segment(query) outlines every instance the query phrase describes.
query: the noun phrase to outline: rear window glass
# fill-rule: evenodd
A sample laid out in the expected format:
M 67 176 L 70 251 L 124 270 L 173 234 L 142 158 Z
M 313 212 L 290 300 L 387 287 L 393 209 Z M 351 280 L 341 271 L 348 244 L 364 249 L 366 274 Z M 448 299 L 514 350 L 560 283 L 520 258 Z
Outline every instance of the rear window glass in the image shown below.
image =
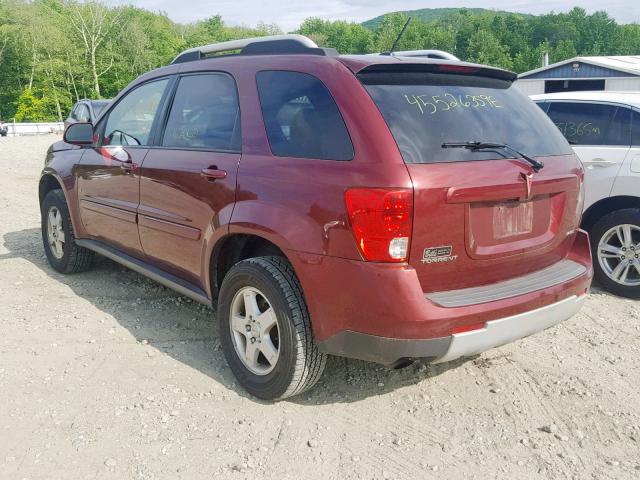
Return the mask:
M 571 144 L 578 145 L 622 145 L 629 146 L 631 142 L 631 109 L 605 104 L 577 102 L 550 102 L 548 114 L 558 128 Z
M 312 75 L 287 71 L 265 71 L 257 73 L 257 82 L 264 121 L 271 150 L 275 156 L 333 160 L 351 160 L 353 156 L 353 147 L 344 122 L 332 96 L 322 82 Z
M 542 110 L 514 85 L 509 81 L 470 75 L 431 73 L 366 73 L 359 76 L 365 87 L 379 108 L 393 135 L 406 163 L 429 163 L 494 159 L 498 156 L 513 157 L 509 151 L 453 149 L 442 148 L 442 143 L 476 141 L 506 144 L 530 156 L 561 155 L 573 153 L 569 145 Z

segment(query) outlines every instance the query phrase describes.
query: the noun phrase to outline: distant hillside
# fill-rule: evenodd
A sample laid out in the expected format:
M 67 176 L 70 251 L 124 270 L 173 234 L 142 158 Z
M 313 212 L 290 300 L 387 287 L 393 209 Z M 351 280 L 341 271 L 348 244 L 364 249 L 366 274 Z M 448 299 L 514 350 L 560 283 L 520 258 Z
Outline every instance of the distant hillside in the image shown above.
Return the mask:
M 454 13 L 464 10 L 474 14 L 487 13 L 498 15 L 507 15 L 515 12 L 488 9 L 482 8 L 424 8 L 424 9 L 400 11 L 401 12 L 388 12 L 391 13 L 400 13 L 425 21 L 431 21 L 440 19 Z M 370 29 L 375 29 L 387 14 L 384 14 L 366 21 L 362 22 L 362 25 Z M 526 13 L 524 16 L 528 16 Z

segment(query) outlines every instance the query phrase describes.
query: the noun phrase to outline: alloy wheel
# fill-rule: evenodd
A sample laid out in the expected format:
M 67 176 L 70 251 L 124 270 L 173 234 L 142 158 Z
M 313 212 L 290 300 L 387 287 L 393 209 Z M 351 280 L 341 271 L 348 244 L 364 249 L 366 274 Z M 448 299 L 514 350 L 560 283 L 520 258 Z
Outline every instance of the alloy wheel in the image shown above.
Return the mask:
M 61 211 L 57 207 L 53 206 L 48 210 L 47 227 L 47 237 L 51 252 L 54 257 L 59 260 L 63 257 L 64 253 L 65 236 L 63 224 L 63 219 Z
M 599 263 L 602 269 L 609 278 L 618 283 L 625 286 L 640 286 L 640 227 L 632 224 L 622 224 L 611 228 L 602 236 L 598 245 L 597 255 Z
M 253 287 L 243 287 L 235 295 L 231 304 L 230 319 L 229 323 L 233 345 L 238 356 L 246 368 L 256 375 L 267 375 L 275 368 L 280 354 L 279 329 L 276 313 L 265 295 L 259 290 Z

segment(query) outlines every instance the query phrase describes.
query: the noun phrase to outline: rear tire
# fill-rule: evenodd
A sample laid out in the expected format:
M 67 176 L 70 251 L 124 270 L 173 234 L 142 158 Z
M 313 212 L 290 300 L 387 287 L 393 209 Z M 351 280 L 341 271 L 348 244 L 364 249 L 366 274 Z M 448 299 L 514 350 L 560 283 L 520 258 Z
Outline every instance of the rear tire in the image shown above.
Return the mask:
M 326 355 L 319 351 L 313 339 L 310 320 L 300 286 L 292 267 L 286 259 L 281 257 L 256 257 L 236 263 L 224 277 L 218 300 L 218 314 L 221 342 L 226 359 L 238 382 L 252 395 L 265 400 L 278 400 L 299 394 L 313 386 L 321 376 L 326 362 Z
M 93 266 L 95 256 L 94 252 L 76 245 L 70 215 L 63 192 L 59 188 L 48 192 L 43 200 L 41 208 L 41 226 L 44 249 L 50 265 L 57 271 L 64 274 L 76 273 L 88 270 Z
M 590 234 L 595 280 L 606 290 L 617 295 L 629 298 L 640 299 L 640 209 L 623 209 L 605 215 L 591 228 Z M 620 236 L 630 235 L 629 241 L 625 242 Z M 623 232 L 618 236 L 618 231 Z M 617 249 L 618 253 L 612 253 Z M 625 230 L 630 233 L 624 234 Z M 620 268 L 616 270 L 619 264 Z

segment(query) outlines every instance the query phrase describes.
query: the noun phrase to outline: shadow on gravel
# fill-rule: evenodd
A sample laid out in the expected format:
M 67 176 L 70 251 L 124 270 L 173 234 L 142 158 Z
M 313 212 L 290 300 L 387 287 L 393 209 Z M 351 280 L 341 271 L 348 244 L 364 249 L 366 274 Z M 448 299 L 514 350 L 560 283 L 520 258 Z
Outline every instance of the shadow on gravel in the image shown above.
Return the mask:
M 212 310 L 172 291 L 114 262 L 100 257 L 93 269 L 87 272 L 71 275 L 63 275 L 54 271 L 48 264 L 42 248 L 40 230 L 35 228 L 6 233 L 3 237 L 3 243 L 9 253 L 0 254 L 0 261 L 17 258 L 25 259 L 47 274 L 50 278 L 67 286 L 78 296 L 89 302 L 98 309 L 114 318 L 133 335 L 137 342 L 147 344 L 210 377 L 227 388 L 258 403 L 265 403 L 250 396 L 236 383 L 223 355 L 214 322 L 216 317 Z M 329 357 L 325 371 L 315 388 L 299 396 L 286 400 L 297 404 L 308 405 L 355 402 L 423 381 L 464 364 L 464 360 L 441 365 L 427 365 L 417 362 L 403 369 L 393 370 L 371 363 L 336 357 Z

